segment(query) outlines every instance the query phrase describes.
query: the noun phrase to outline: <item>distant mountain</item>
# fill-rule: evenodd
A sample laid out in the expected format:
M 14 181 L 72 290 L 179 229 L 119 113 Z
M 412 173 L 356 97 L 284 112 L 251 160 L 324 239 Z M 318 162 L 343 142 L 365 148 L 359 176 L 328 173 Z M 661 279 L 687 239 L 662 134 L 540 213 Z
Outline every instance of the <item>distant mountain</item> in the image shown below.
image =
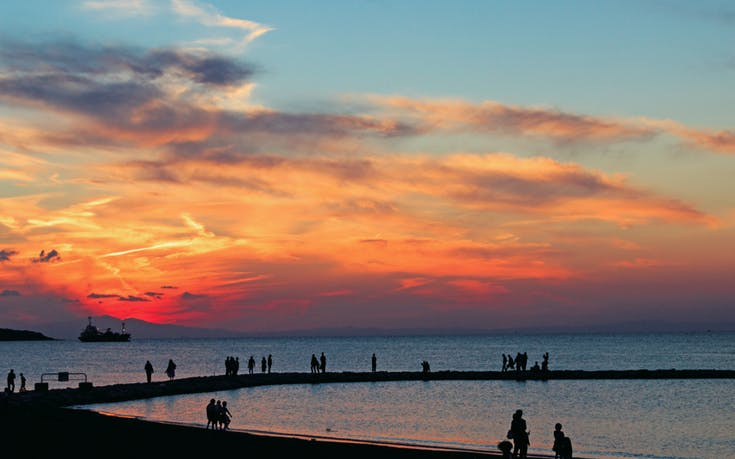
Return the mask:
M 222 329 L 212 329 L 180 326 L 168 324 L 156 324 L 134 318 L 130 318 L 121 320 L 110 316 L 92 316 L 92 324 L 101 330 L 109 328 L 114 331 L 120 331 L 124 322 L 126 331 L 131 334 L 131 341 L 138 339 L 164 339 L 187 338 L 222 338 L 251 336 L 245 333 Z M 87 317 L 76 321 L 68 321 L 51 323 L 40 325 L 36 327 L 51 336 L 61 339 L 77 340 L 80 333 L 86 326 L 88 322 Z
M 0 341 L 30 341 L 53 340 L 53 338 L 48 337 L 41 333 L 33 331 L 25 330 L 16 330 L 10 329 L 0 328 Z

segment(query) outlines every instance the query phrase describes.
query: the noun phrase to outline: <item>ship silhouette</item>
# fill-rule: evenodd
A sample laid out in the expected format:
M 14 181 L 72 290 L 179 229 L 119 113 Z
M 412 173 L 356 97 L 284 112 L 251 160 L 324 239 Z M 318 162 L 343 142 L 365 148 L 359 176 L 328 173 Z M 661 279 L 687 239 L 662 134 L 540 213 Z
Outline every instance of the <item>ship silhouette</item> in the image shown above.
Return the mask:
M 92 324 L 92 316 L 88 317 L 89 322 L 85 329 L 80 334 L 78 339 L 83 342 L 125 342 L 130 341 L 131 335 L 125 329 L 124 321 L 122 324 L 121 332 L 114 332 L 108 327 L 104 332 L 100 330 Z

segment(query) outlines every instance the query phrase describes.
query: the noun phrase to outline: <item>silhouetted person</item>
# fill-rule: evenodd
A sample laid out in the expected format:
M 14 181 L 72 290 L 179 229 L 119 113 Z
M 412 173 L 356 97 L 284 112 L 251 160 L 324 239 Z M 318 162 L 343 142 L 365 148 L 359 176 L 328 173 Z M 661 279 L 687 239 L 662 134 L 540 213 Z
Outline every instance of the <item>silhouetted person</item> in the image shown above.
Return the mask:
M 10 393 L 15 391 L 15 382 L 16 376 L 14 370 L 15 369 L 10 369 L 10 370 L 7 376 L 7 389 Z
M 543 354 L 543 358 L 541 366 L 542 371 L 548 371 L 548 366 L 549 356 L 548 352 L 546 352 Z
M 509 353 L 508 355 L 508 365 L 506 369 L 506 370 L 510 369 L 514 369 L 515 365 L 515 363 L 512 356 Z
M 269 354 L 267 362 L 267 371 L 269 375 L 271 372 L 272 365 L 273 363 L 272 356 L 273 355 Z
M 218 430 L 222 428 L 222 421 L 223 415 L 222 402 L 221 400 L 217 400 L 215 404 L 214 411 L 214 421 L 215 429 Z
M 529 436 L 527 429 L 526 421 L 522 417 L 523 412 L 519 409 L 513 414 L 510 429 L 510 433 L 512 437 L 514 445 L 512 458 L 525 459 L 527 455 L 528 446 L 530 445 Z
M 377 358 L 375 353 L 373 353 L 371 359 L 371 366 L 372 372 L 376 372 L 377 368 Z
M 511 450 L 512 452 L 513 445 L 510 441 L 504 440 L 500 442 L 499 442 L 497 446 L 500 451 L 501 451 L 501 455 L 502 459 L 511 459 L 512 455 Z
M 217 427 L 217 410 L 214 397 L 212 398 L 206 407 L 207 426 L 206 427 L 208 430 L 211 427 L 214 431 Z
M 146 375 L 147 382 L 150 383 L 152 379 L 152 375 L 154 371 L 153 367 L 150 361 L 148 359 L 144 367 Z
M 231 421 L 232 414 L 227 407 L 227 402 L 223 400 L 220 409 L 220 425 L 222 430 L 227 430 Z
M 233 373 L 236 377 L 238 375 L 239 371 L 240 362 L 239 361 L 239 357 L 235 357 L 235 359 L 233 363 Z
M 561 447 L 559 455 L 559 459 L 573 459 L 573 450 L 571 440 L 568 436 L 564 436 L 561 443 Z
M 534 372 L 539 372 L 541 371 L 541 367 L 539 365 L 537 360 L 531 368 L 531 371 Z
M 318 373 L 319 369 L 319 363 L 317 358 L 315 354 L 312 354 L 311 359 L 310 369 L 312 374 Z
M 167 367 L 165 371 L 166 375 L 168 376 L 170 380 L 173 380 L 175 377 L 176 364 L 174 363 L 172 359 L 170 359 L 168 363 Z
M 555 429 L 553 433 L 554 438 L 554 442 L 552 448 L 555 453 L 555 458 L 560 458 L 560 451 L 564 448 L 562 443 L 565 436 L 562 430 L 562 423 L 555 423 Z
M 26 392 L 26 378 L 22 372 L 20 374 L 20 379 L 21 383 L 20 387 L 19 392 Z
M 501 371 L 504 372 L 507 370 L 508 364 L 508 357 L 504 354 L 502 354 L 502 367 Z
M 263 356 L 261 360 L 261 371 L 262 373 L 266 373 L 267 369 L 267 361 L 265 356 Z
M 527 368 L 528 358 L 527 352 L 524 352 L 522 355 L 522 368 L 524 372 Z
M 428 361 L 424 360 L 421 365 L 422 365 L 422 369 L 423 373 L 429 373 L 430 371 L 430 365 Z
M 320 358 L 320 367 L 321 373 L 325 373 L 326 369 L 326 365 L 327 361 L 324 352 L 322 352 Z
M 253 374 L 254 373 L 255 361 L 254 357 L 251 355 L 248 361 L 248 368 L 249 374 Z

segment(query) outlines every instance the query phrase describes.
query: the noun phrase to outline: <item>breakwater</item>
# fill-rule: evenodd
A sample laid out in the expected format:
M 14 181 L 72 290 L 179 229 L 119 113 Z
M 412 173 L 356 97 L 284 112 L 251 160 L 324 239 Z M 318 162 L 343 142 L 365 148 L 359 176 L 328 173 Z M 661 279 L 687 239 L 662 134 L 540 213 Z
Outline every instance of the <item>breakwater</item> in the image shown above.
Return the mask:
M 93 383 L 79 388 L 68 388 L 7 394 L 2 395 L 2 404 L 8 406 L 58 407 L 102 403 L 119 402 L 165 396 L 231 390 L 240 388 L 271 385 L 349 383 L 403 381 L 492 380 L 519 381 L 580 380 L 612 380 L 635 379 L 643 380 L 690 379 L 735 379 L 735 370 L 708 370 L 704 369 L 686 370 L 648 370 L 612 370 L 604 371 L 562 370 L 543 372 L 456 371 L 416 372 L 337 372 L 321 374 L 301 373 L 246 374 L 232 376 L 214 376 L 194 377 L 148 383 L 117 384 L 95 387 Z

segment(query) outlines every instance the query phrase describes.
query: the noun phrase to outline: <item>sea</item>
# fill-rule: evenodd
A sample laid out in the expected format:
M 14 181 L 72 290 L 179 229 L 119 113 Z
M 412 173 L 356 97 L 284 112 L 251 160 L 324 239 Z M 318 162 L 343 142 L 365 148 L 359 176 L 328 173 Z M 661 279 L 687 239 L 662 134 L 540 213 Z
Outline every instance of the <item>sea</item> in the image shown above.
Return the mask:
M 530 431 L 530 453 L 552 456 L 553 432 L 556 422 L 572 440 L 575 457 L 598 458 L 686 459 L 693 458 L 735 458 L 735 380 L 693 380 L 420 381 L 290 385 L 243 388 L 236 390 L 174 396 L 120 403 L 91 405 L 78 408 L 157 421 L 206 427 L 205 405 L 211 398 L 227 401 L 233 417 L 230 429 L 264 434 L 359 441 L 449 449 L 496 451 L 498 442 L 505 439 L 514 410 L 522 409 Z M 86 343 L 67 341 L 0 342 L 0 371 L 24 373 L 30 390 L 36 382 L 49 382 L 49 388 L 76 387 L 81 380 L 97 386 L 145 381 L 144 363 L 149 359 L 154 367 L 153 382 L 167 380 L 164 371 L 169 358 L 176 363 L 176 378 L 225 374 L 225 357 L 238 357 L 241 373 L 247 373 L 247 360 L 253 355 L 258 373 L 262 356 L 273 355 L 272 372 L 309 372 L 311 355 L 325 353 L 328 372 L 370 372 L 372 353 L 376 354 L 378 371 L 421 371 L 421 361 L 429 361 L 432 370 L 481 371 L 502 369 L 502 354 L 527 353 L 530 367 L 548 351 L 550 370 L 735 369 L 735 333 L 708 332 L 704 333 L 606 334 L 516 334 L 453 336 L 292 337 L 217 339 L 134 339 L 127 343 Z M 69 382 L 57 381 L 58 372 L 69 372 Z

